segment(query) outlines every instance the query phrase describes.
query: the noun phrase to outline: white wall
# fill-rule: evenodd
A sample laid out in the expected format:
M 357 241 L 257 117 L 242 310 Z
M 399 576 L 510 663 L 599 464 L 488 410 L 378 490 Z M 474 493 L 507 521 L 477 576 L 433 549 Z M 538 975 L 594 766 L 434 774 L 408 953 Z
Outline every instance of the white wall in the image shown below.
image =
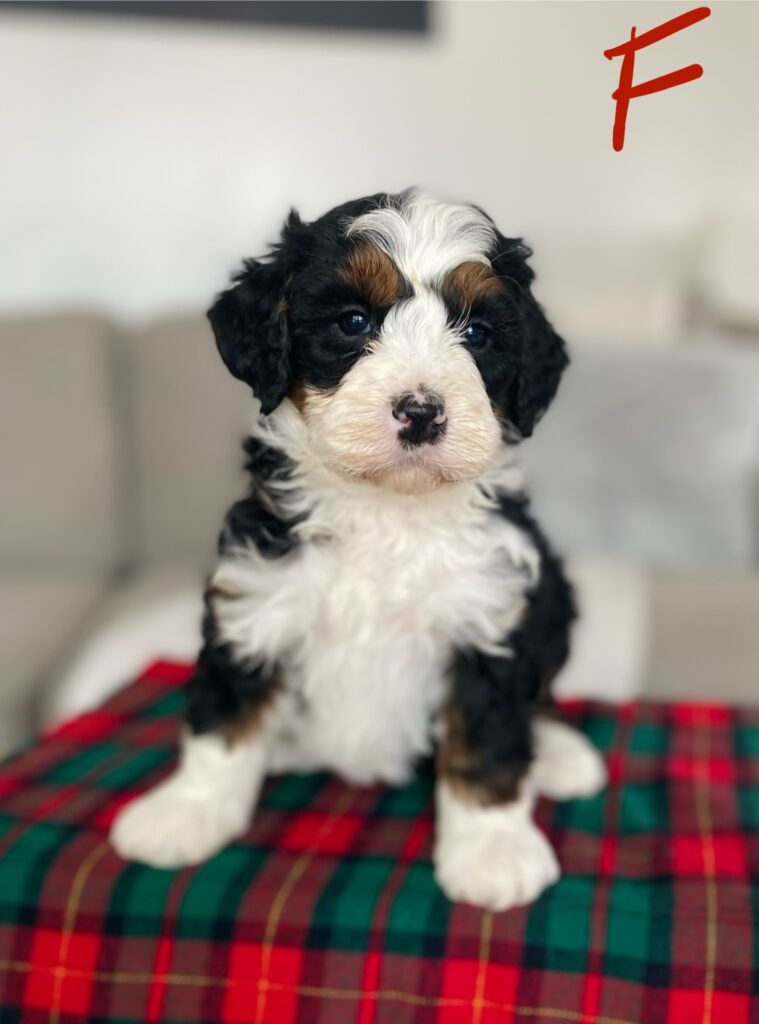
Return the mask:
M 347 197 L 419 183 L 447 196 L 472 199 L 487 208 L 507 232 L 524 233 L 534 243 L 549 278 L 578 273 L 573 246 L 587 233 L 608 240 L 612 265 L 637 238 L 680 231 L 726 210 L 741 211 L 759 202 L 759 4 L 712 4 L 712 17 L 638 57 L 638 80 L 697 61 L 706 69 L 701 81 L 632 104 L 624 153 L 613 153 L 610 139 L 618 66 L 603 59 L 602 51 L 625 40 L 633 23 L 642 31 L 689 8 L 684 4 L 466 3 L 437 4 L 434 35 L 425 39 L 310 33 L 44 15 L 34 12 L 0 11 L 0 309 L 91 303 L 131 319 L 206 302 L 241 255 L 259 252 L 291 203 L 309 218 Z

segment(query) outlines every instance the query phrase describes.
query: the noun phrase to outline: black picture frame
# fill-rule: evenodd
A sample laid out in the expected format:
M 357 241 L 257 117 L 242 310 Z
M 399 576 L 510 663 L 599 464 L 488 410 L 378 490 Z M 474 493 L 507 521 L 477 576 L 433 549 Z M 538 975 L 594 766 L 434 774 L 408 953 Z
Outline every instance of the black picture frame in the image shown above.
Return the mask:
M 142 18 L 203 21 L 208 23 L 332 30 L 344 30 L 424 34 L 430 29 L 430 0 L 175 0 L 59 0 L 37 0 L 30 2 L 12 0 L 2 6 L 36 10 Z

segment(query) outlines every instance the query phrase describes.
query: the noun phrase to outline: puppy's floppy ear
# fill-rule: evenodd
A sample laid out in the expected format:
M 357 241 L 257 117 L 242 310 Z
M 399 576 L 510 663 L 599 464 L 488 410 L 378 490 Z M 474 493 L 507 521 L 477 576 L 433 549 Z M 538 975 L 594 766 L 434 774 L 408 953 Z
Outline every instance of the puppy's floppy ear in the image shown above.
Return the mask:
M 522 359 L 512 390 L 509 406 L 509 417 L 524 439 L 531 435 L 536 424 L 546 410 L 556 394 L 562 374 L 569 362 L 563 340 L 555 331 L 529 290 L 524 294 Z
M 533 253 L 518 239 L 507 239 L 499 235 L 499 254 L 492 262 L 496 273 L 511 285 L 519 307 L 521 340 L 519 364 L 509 392 L 506 414 L 523 438 L 528 437 L 556 394 L 562 374 L 569 362 L 564 340 L 556 333 L 532 293 L 530 286 L 535 276 L 527 261 Z
M 303 226 L 296 213 L 292 211 L 283 231 L 282 240 L 266 261 L 246 260 L 241 271 L 233 279 L 232 287 L 221 293 L 207 314 L 223 361 L 234 376 L 248 384 L 261 403 L 262 412 L 267 415 L 276 408 L 290 390 L 292 373 L 288 327 L 286 287 L 290 272 L 289 261 L 290 238 Z

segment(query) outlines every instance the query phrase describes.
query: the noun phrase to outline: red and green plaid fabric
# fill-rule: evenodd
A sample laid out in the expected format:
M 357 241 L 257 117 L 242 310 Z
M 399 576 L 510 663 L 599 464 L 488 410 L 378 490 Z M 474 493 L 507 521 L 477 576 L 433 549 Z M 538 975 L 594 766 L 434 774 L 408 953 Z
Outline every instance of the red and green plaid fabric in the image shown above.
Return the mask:
M 232 1024 L 510 1024 L 748 1024 L 759 1020 L 759 940 L 759 711 L 685 705 L 572 706 L 568 714 L 607 755 L 612 784 L 600 798 L 539 807 L 539 819 L 555 844 L 564 873 L 561 882 L 530 907 L 496 915 L 449 903 L 435 885 L 430 864 L 432 779 L 425 777 L 402 789 L 351 789 L 330 776 L 285 777 L 269 783 L 248 836 L 199 868 L 165 872 L 123 862 L 107 846 L 107 828 L 119 806 L 168 772 L 174 760 L 181 692 L 188 667 L 158 663 L 101 709 L 68 723 L 0 767 L 0 1021 L 54 1024 L 157 1022 Z

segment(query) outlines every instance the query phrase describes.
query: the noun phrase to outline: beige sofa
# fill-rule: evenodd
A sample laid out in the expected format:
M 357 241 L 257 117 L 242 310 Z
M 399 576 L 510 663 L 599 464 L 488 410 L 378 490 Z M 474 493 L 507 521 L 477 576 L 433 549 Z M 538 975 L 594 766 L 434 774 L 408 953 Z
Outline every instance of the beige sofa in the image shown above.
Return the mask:
M 252 408 L 246 389 L 226 374 L 201 316 L 175 317 L 140 329 L 118 328 L 105 318 L 83 313 L 9 318 L 0 324 L 0 753 L 24 740 L 40 720 L 40 706 L 55 706 L 55 689 L 95 640 L 109 632 L 124 648 L 149 619 L 161 638 L 155 654 L 183 654 L 192 644 L 185 626 L 212 563 L 216 536 L 225 508 L 244 488 L 239 444 Z M 588 597 L 606 619 L 584 645 L 602 655 L 604 646 L 633 648 L 641 684 L 664 696 L 674 693 L 743 700 L 759 696 L 759 584 L 755 575 L 759 499 L 759 353 L 749 347 L 713 341 L 664 353 L 576 346 L 574 364 L 555 406 L 524 453 L 537 504 L 559 546 L 582 560 L 590 555 L 606 567 L 601 574 L 608 598 Z
M 116 610 L 170 589 L 181 579 L 200 585 L 213 555 L 216 534 L 225 506 L 243 486 L 237 442 L 244 432 L 247 410 L 246 396 L 226 374 L 212 349 L 202 318 L 180 319 L 141 331 L 123 332 L 99 317 L 74 314 L 7 320 L 0 328 L 0 462 L 4 484 L 0 501 L 0 751 L 24 739 L 36 720 L 40 697 L 59 677 L 78 647 Z

